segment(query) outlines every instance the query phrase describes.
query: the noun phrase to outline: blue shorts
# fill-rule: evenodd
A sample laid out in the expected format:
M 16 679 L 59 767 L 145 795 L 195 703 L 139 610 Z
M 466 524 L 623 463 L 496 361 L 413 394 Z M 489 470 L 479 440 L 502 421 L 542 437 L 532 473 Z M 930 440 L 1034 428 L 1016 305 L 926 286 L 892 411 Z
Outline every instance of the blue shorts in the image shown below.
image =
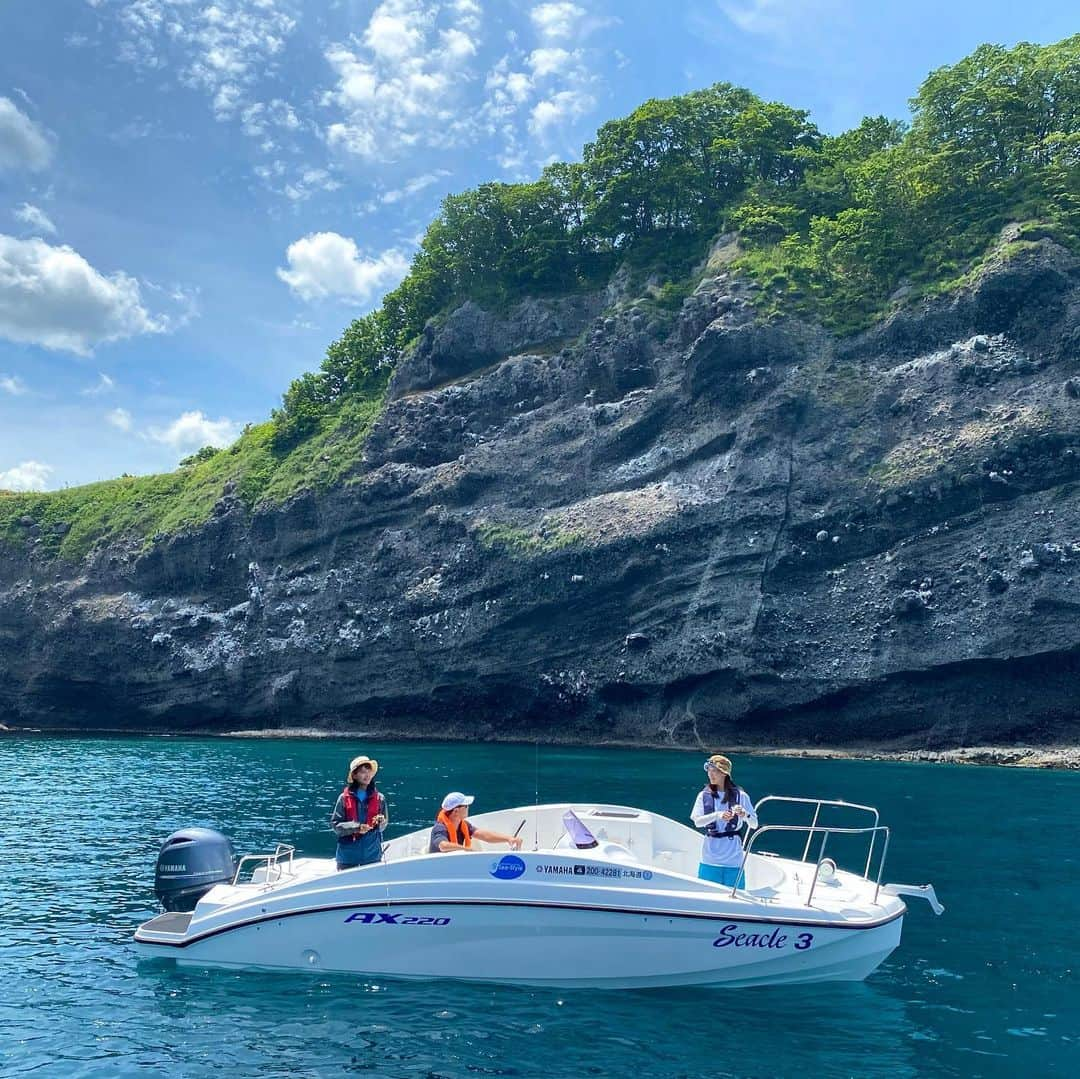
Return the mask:
M 718 866 L 700 863 L 698 871 L 698 878 L 725 886 L 735 886 L 737 882 L 742 885 L 741 871 L 739 867 L 729 866 Z

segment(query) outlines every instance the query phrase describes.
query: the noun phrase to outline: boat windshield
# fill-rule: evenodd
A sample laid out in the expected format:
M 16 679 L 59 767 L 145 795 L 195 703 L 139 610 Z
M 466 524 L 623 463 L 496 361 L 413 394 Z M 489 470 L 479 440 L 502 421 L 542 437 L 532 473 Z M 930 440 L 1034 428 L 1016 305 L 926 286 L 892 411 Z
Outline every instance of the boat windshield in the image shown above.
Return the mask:
M 598 846 L 598 841 L 590 830 L 572 810 L 567 810 L 562 817 L 565 829 L 577 849 L 591 849 Z

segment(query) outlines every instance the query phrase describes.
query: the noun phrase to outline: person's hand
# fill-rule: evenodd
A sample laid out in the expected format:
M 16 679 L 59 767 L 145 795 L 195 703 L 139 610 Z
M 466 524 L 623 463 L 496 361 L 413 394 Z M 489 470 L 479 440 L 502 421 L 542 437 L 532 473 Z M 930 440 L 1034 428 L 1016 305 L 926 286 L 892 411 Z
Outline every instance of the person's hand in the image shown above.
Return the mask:
M 724 821 L 731 821 L 733 813 L 729 810 L 724 810 L 721 814 L 721 819 Z
M 736 816 L 741 817 L 746 817 L 746 811 L 744 807 L 739 805 L 734 808 L 734 812 Z
M 385 815 L 381 814 L 377 814 L 373 819 L 373 824 L 376 826 L 381 826 L 386 823 L 386 819 Z
M 511 849 L 516 850 L 520 850 L 523 844 L 521 837 L 511 837 L 508 842 Z
M 371 826 L 365 823 L 359 825 L 358 831 L 360 835 L 366 834 L 371 830 Z

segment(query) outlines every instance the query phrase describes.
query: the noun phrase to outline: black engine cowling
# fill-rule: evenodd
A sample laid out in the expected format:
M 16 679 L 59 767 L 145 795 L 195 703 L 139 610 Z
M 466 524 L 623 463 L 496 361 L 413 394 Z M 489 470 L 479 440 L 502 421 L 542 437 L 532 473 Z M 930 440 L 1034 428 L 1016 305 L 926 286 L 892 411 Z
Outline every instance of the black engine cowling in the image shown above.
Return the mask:
M 233 845 L 227 837 L 211 829 L 194 827 L 175 832 L 166 839 L 159 852 L 155 875 L 155 893 L 165 911 L 191 912 L 200 898 L 218 883 L 232 883 L 236 868 L 236 860 Z

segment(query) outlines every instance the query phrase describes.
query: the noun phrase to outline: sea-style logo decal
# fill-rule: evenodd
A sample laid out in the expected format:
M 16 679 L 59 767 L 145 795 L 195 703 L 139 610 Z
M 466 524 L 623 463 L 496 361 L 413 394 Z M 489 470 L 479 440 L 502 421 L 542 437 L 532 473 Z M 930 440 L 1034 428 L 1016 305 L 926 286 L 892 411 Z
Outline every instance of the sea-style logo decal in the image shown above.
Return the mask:
M 523 860 L 515 855 L 505 855 L 498 860 L 491 863 L 489 871 L 494 878 L 502 880 L 513 880 L 525 874 L 526 866 Z

